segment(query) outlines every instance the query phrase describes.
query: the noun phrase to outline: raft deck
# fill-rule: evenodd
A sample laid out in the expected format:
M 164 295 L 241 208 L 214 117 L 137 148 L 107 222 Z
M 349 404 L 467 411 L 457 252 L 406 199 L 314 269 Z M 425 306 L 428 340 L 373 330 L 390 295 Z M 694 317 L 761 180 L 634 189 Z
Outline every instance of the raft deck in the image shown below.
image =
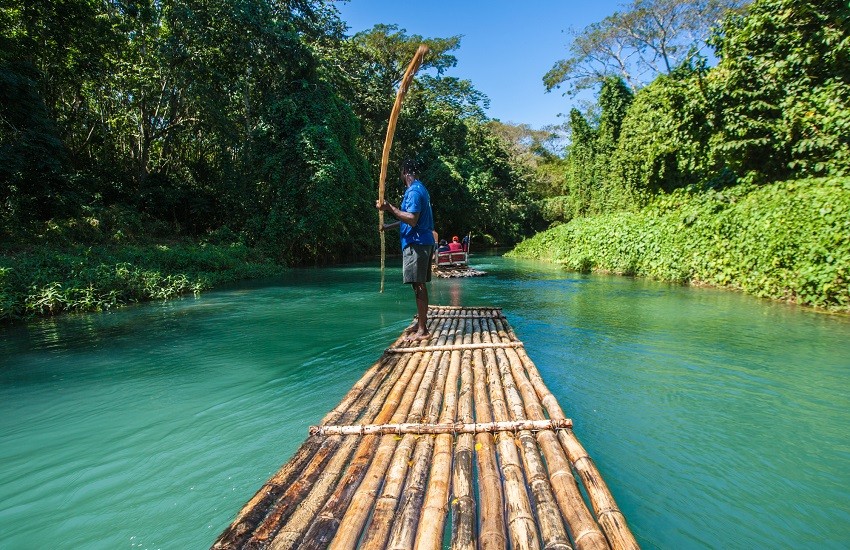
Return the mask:
M 431 307 L 428 314 L 432 337 L 426 342 L 406 342 L 403 333 L 310 434 L 291 459 L 255 494 L 211 548 L 444 548 L 541 548 L 554 549 L 639 548 L 595 465 L 573 433 L 572 425 L 498 308 Z

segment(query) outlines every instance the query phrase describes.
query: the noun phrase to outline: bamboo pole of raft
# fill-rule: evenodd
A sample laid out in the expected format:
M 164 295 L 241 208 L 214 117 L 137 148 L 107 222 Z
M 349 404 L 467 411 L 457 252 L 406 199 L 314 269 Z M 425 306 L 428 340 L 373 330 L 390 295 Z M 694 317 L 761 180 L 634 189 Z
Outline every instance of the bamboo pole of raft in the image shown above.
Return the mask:
M 264 518 L 272 505 L 289 486 L 314 455 L 329 443 L 326 438 L 315 436 L 307 439 L 288 462 L 258 490 L 256 494 L 245 504 L 229 527 L 225 529 L 212 546 L 213 549 L 241 547 Z M 325 415 L 321 422 L 349 422 L 357 418 L 367 405 L 385 375 L 392 370 L 397 361 L 378 360 L 354 385 L 335 408 Z M 403 340 L 403 335 L 396 340 L 396 345 Z
M 568 527 L 577 550 L 608 548 L 608 544 L 593 516 L 588 509 L 580 490 L 573 476 L 569 461 L 555 433 L 551 431 L 542 431 L 537 433 L 537 440 L 544 455 L 549 472 L 549 478 L 559 507 Z M 533 419 L 545 418 L 545 413 L 523 369 L 518 354 L 513 350 L 506 350 L 505 353 L 508 357 L 511 375 L 522 396 L 521 401 L 515 394 L 513 399 L 514 405 L 521 415 L 520 405 L 524 404 L 524 414 Z
M 558 431 L 558 438 L 569 460 L 581 478 L 589 497 L 598 521 L 611 547 L 616 550 L 625 549 L 639 549 L 638 543 L 629 529 L 624 516 L 617 506 L 615 501 L 596 466 L 571 429 Z M 521 369 L 525 369 L 529 381 L 539 402 L 546 410 L 550 418 L 565 418 L 563 411 L 554 396 L 543 381 L 538 370 L 523 349 L 517 349 L 516 353 L 521 362 Z M 501 322 L 497 320 L 496 324 L 508 339 L 517 339 L 512 330 L 506 330 Z
M 416 463 L 415 454 L 419 436 L 405 436 L 394 457 L 389 471 L 388 480 L 375 507 L 375 513 L 365 535 L 363 549 L 378 548 L 384 548 L 392 533 L 396 510 L 399 506 L 410 466 Z M 437 344 L 445 344 L 448 334 L 440 334 Z M 441 355 L 439 361 L 443 364 Z M 450 319 L 455 317 L 451 314 Z
M 416 439 L 413 435 L 405 435 L 396 447 L 397 436 L 383 436 L 380 449 L 381 453 L 373 462 L 368 479 L 369 483 L 362 485 L 355 497 L 360 500 L 361 505 L 352 511 L 347 512 L 340 527 L 339 535 L 333 542 L 333 548 L 353 548 L 365 523 L 372 503 L 377 499 L 371 521 L 363 537 L 362 548 L 384 547 L 408 470 L 410 459 Z M 432 354 L 427 374 L 428 378 L 427 384 L 423 383 L 416 395 L 408 417 L 412 420 L 422 419 L 428 394 L 433 386 L 440 360 L 440 354 Z M 440 334 L 438 342 L 445 342 L 445 336 Z M 382 492 L 378 498 L 379 487 Z
M 247 546 L 261 546 L 281 531 L 281 526 L 289 532 L 298 531 L 294 527 L 302 524 L 304 519 L 330 489 L 351 455 L 354 443 L 339 439 L 343 436 L 330 436 L 322 447 L 328 447 L 328 452 L 323 454 L 316 453 L 302 471 L 300 476 L 277 500 L 270 508 L 262 522 L 255 528 Z M 387 395 L 411 362 L 413 358 L 409 361 L 397 363 L 391 375 L 381 385 L 362 414 L 364 419 L 373 419 L 387 400 Z
M 363 480 L 352 497 L 351 502 L 336 531 L 336 535 L 329 546 L 336 549 L 350 549 L 356 546 L 377 494 L 378 489 L 385 483 L 385 493 L 395 480 L 401 486 L 405 477 L 399 482 L 390 475 L 384 476 L 394 456 L 409 456 L 413 443 L 413 436 L 403 438 L 398 446 L 396 435 L 383 435 Z M 433 383 L 438 360 L 429 352 L 421 356 L 421 368 L 417 370 L 416 377 L 405 387 L 392 420 L 398 422 L 410 418 L 420 418 L 424 409 L 425 399 Z M 375 517 L 380 516 L 380 500 L 375 512 Z M 389 513 L 391 518 L 395 508 L 394 504 Z M 396 471 L 390 466 L 390 472 Z M 368 540 L 364 540 L 364 548 Z M 403 465 L 408 463 L 406 458 Z
M 520 430 L 517 435 L 530 491 L 537 517 L 544 548 L 567 550 L 571 546 L 554 491 L 542 459 L 535 438 L 530 430 Z M 517 420 L 525 420 L 526 416 L 522 398 L 518 390 L 512 373 L 507 349 L 495 349 L 498 376 L 501 381 L 507 408 L 502 414 L 508 415 Z M 482 320 L 484 340 L 499 341 L 499 337 L 491 320 Z M 587 516 L 595 528 L 593 518 L 588 511 Z M 600 531 L 600 539 L 605 540 Z M 584 503 L 579 501 L 583 508 Z
M 505 496 L 503 490 L 501 475 L 498 468 L 494 438 L 491 434 L 476 434 L 475 439 L 476 458 L 479 474 L 480 527 L 479 544 L 482 550 L 494 550 L 507 548 L 507 538 L 503 512 Z M 473 353 L 474 364 L 473 373 L 475 414 L 478 421 L 485 422 L 493 422 L 493 417 L 484 369 L 484 359 L 483 350 L 477 348 Z M 473 319 L 473 342 L 480 343 L 480 323 Z
M 311 434 L 326 435 L 352 435 L 421 434 L 437 435 L 444 434 L 456 435 L 495 432 L 529 430 L 533 431 L 562 429 L 572 427 L 572 421 L 568 419 L 560 419 L 530 420 L 526 419 L 500 422 L 481 423 L 441 422 L 436 424 L 406 423 L 312 426 L 308 429 Z
M 403 100 L 416 72 L 429 48 L 423 44 L 418 47 L 402 78 L 389 119 L 383 148 L 378 191 L 378 200 L 381 205 L 385 198 L 385 185 L 388 161 L 397 122 Z M 385 234 L 381 229 L 380 234 L 381 252 L 381 273 L 380 292 L 383 292 L 385 275 L 385 254 L 386 250 L 385 239 Z M 384 218 L 384 211 L 379 209 L 379 229 L 383 228 Z
M 387 348 L 384 352 L 389 353 L 410 353 L 427 350 L 434 351 L 462 351 L 468 349 L 486 349 L 523 347 L 522 342 L 491 343 L 456 344 L 452 344 L 433 346 L 399 346 Z
M 474 550 L 476 546 L 475 516 L 476 506 L 473 487 L 472 458 L 474 446 L 474 435 L 470 433 L 463 433 L 457 439 L 452 477 L 452 493 L 454 497 L 451 506 L 452 521 L 451 540 L 451 548 L 455 550 Z M 459 397 L 458 418 L 460 422 L 469 423 L 474 421 L 472 395 L 473 389 L 472 350 L 464 350 L 461 356 L 461 376 Z M 472 319 L 466 316 L 463 343 L 471 343 Z
M 276 550 L 298 547 L 308 547 L 313 544 L 325 547 L 324 543 L 332 538 L 338 523 L 333 516 L 332 510 L 340 508 L 344 509 L 351 491 L 355 490 L 360 478 L 364 457 L 373 443 L 374 435 L 360 440 L 348 438 L 336 459 L 320 476 L 307 497 L 298 502 L 298 507 L 287 522 L 279 529 L 269 547 Z M 412 372 L 418 368 L 419 364 L 409 365 L 404 371 L 404 378 L 395 381 L 391 388 L 387 387 L 383 394 L 383 399 L 365 420 L 369 422 L 386 422 L 395 411 L 397 400 L 395 396 L 403 391 Z
M 508 530 L 513 548 L 523 549 L 540 548 L 540 542 L 530 500 L 527 490 L 523 466 L 517 451 L 517 442 L 509 433 L 498 433 L 497 441 L 504 477 Z M 495 350 L 491 349 L 484 349 L 485 366 L 494 418 L 497 421 L 509 420 L 501 379 L 499 375 Z M 482 330 L 482 338 L 487 342 L 489 335 Z
M 502 511 L 504 507 L 504 490 L 496 456 L 495 437 L 488 434 L 480 434 L 475 437 L 476 458 L 478 469 L 480 501 L 479 522 L 480 526 L 479 543 L 482 550 L 507 548 L 507 535 Z M 474 400 L 476 417 L 483 421 L 492 421 L 492 410 L 489 404 L 489 397 L 484 369 L 483 350 L 474 350 L 473 354 L 474 362 L 473 374 L 474 378 Z M 473 334 L 473 339 L 478 340 L 477 334 Z
M 413 454 L 411 467 L 406 480 L 403 493 L 398 503 L 398 509 L 390 532 L 389 547 L 395 549 L 409 549 L 414 548 L 416 533 L 424 499 L 429 470 L 429 464 L 433 453 L 435 438 L 431 436 L 418 437 Z M 437 421 L 442 406 L 450 365 L 450 355 L 446 353 L 441 353 L 438 378 L 430 395 L 427 409 L 422 421 L 428 423 Z M 457 321 L 453 321 L 451 331 L 447 332 L 446 337 L 453 338 L 457 328 Z
M 420 550 L 439 550 L 442 546 L 442 542 L 448 508 L 448 499 L 452 472 L 453 434 L 446 432 L 435 436 L 431 466 L 424 503 L 417 527 L 415 549 Z M 443 398 L 443 405 L 438 422 L 442 424 L 452 423 L 456 417 L 458 401 L 458 381 L 461 363 L 461 351 L 451 351 L 449 361 L 449 368 Z M 464 336 L 462 328 L 466 323 L 460 319 L 454 338 L 455 342 L 462 342 Z
M 383 439 L 379 441 L 376 436 L 362 442 L 346 478 L 346 484 L 336 491 L 320 515 L 308 531 L 305 542 L 302 546 L 306 548 L 324 548 L 336 534 L 341 520 L 364 480 L 369 480 L 369 474 L 377 460 L 375 449 L 381 450 L 381 443 L 385 443 Z M 407 413 L 407 408 L 396 407 L 388 409 L 394 411 L 392 419 L 403 420 Z M 430 330 L 435 330 L 432 322 Z
M 401 497 L 408 477 L 415 474 L 410 473 L 411 467 L 415 462 L 415 448 L 420 436 L 406 435 L 402 440 L 394 454 L 386 476 L 386 482 L 376 503 L 374 513 L 365 533 L 362 548 L 366 549 L 383 548 L 387 546 L 387 541 L 390 537 L 398 509 L 403 502 Z M 424 406 L 429 397 L 430 392 L 417 395 L 418 402 L 415 413 L 410 415 L 412 419 L 417 417 L 421 420 L 428 418 L 428 409 Z M 445 365 L 442 360 L 442 352 L 432 356 L 433 366 L 437 368 L 432 388 L 439 387 L 442 367 Z M 445 343 L 447 333 L 440 334 L 439 343 Z
M 316 475 L 321 475 L 321 482 L 315 483 L 308 495 L 290 499 L 285 502 L 289 506 L 298 506 L 295 514 L 281 527 L 281 522 L 287 518 L 280 514 L 267 518 L 268 529 L 259 533 L 267 538 L 276 533 L 272 547 L 287 547 L 294 544 L 308 527 L 313 518 L 318 507 L 324 503 L 328 495 L 333 489 L 335 479 L 342 473 L 339 468 L 344 467 L 352 453 L 355 442 L 346 442 L 333 465 L 334 467 L 321 468 L 316 464 Z M 385 410 L 388 400 L 391 404 L 393 400 L 387 397 L 392 388 L 397 387 L 402 373 L 408 373 L 410 368 L 416 368 L 416 362 L 408 363 L 406 369 L 404 363 L 399 363 L 394 373 L 394 378 L 384 385 L 381 394 L 380 401 L 373 401 L 368 413 L 362 417 L 369 422 L 378 416 L 380 410 Z

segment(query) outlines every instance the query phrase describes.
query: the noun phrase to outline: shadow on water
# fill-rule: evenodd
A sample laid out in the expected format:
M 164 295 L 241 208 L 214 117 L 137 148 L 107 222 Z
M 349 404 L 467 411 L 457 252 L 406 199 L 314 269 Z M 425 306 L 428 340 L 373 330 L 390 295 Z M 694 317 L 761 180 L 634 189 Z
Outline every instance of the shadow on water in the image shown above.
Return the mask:
M 388 260 L 385 292 L 380 295 L 377 263 L 292 271 L 280 278 L 238 284 L 202 295 L 96 315 L 70 315 L 0 330 L 0 464 L 0 529 L 7 547 L 176 548 L 208 546 L 240 507 L 305 439 L 308 426 L 318 422 L 410 322 L 413 314 L 413 293 L 402 284 L 398 259 Z M 429 288 L 433 304 L 501 306 L 608 483 L 642 546 L 650 548 L 845 547 L 850 537 L 850 447 L 845 433 L 850 420 L 850 320 L 731 293 L 621 277 L 568 273 L 553 265 L 475 254 L 471 262 L 488 276 L 464 279 L 434 279 Z

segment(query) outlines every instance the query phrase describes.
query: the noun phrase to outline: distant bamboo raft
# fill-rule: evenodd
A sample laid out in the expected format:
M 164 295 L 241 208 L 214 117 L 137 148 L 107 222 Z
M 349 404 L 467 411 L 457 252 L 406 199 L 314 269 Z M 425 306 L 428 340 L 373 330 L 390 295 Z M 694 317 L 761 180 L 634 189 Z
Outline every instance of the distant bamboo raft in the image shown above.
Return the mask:
M 590 457 L 572 432 L 572 425 L 498 308 L 433 307 L 429 309 L 429 341 L 407 342 L 402 334 L 310 434 L 294 455 L 248 502 L 211 548 L 334 548 L 438 549 L 448 540 L 453 548 L 627 549 L 639 548 L 614 500 Z
M 467 265 L 447 265 L 443 266 L 435 266 L 432 271 L 432 274 L 437 277 L 444 278 L 456 278 L 473 277 L 486 275 L 486 272 L 471 267 Z

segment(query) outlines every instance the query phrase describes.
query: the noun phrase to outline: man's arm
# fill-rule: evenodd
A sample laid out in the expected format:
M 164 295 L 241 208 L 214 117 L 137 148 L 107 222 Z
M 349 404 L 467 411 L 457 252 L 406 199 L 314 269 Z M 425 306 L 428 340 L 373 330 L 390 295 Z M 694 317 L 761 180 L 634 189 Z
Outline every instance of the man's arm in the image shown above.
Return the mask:
M 403 211 L 386 201 L 384 203 L 376 202 L 376 208 L 390 213 L 399 220 L 411 226 L 415 226 L 417 224 L 420 214 L 419 212 L 407 212 Z
M 385 231 L 389 229 L 393 229 L 396 228 L 400 226 L 400 222 L 396 220 L 396 222 L 385 224 L 379 228 L 379 231 Z

